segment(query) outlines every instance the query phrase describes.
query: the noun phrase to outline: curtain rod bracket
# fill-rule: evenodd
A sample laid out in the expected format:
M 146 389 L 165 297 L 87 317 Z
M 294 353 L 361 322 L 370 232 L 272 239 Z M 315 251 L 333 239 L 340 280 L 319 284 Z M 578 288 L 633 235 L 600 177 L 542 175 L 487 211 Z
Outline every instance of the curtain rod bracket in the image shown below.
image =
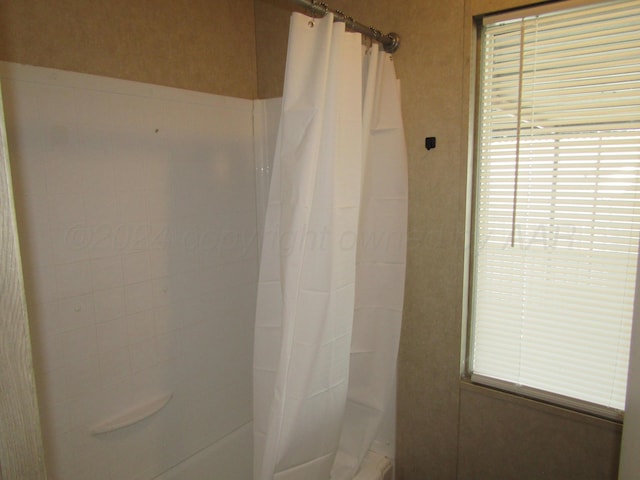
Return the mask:
M 391 41 L 388 43 L 384 43 L 384 50 L 388 53 L 394 53 L 399 49 L 400 45 L 400 37 L 397 33 L 393 32 L 392 32 L 387 35 L 387 38 Z

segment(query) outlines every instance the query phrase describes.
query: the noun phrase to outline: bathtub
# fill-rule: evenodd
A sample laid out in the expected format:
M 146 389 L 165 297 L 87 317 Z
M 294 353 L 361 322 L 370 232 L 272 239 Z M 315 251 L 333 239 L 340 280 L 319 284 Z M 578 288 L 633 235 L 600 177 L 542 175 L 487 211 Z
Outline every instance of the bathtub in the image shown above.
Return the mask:
M 203 450 L 166 472 L 154 478 L 154 480 L 201 480 L 205 478 L 214 478 L 223 480 L 251 480 L 252 476 L 251 467 L 253 432 L 252 423 L 248 423 L 220 441 Z M 393 480 L 392 463 L 388 457 L 376 452 L 370 451 L 365 458 L 359 472 L 352 480 Z
M 154 478 L 154 480 L 201 480 L 205 479 L 228 480 L 252 480 L 252 459 L 253 425 L 251 421 L 214 444 L 204 449 L 162 474 Z
M 365 458 L 359 472 L 354 478 L 354 480 L 393 480 L 393 472 L 391 460 L 387 457 L 381 454 L 371 451 L 370 451 Z

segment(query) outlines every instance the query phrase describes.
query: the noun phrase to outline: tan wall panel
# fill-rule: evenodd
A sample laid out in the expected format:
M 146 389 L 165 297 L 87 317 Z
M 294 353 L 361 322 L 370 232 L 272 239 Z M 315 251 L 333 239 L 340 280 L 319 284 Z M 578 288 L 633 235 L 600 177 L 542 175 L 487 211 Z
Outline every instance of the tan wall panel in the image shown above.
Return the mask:
M 253 3 L 256 17 L 256 31 L 257 47 L 256 51 L 258 86 L 258 98 L 273 98 L 282 96 L 290 16 L 291 12 L 288 0 L 257 0 Z
M 252 0 L 109 0 L 3 0 L 0 4 L 0 60 L 100 75 L 243 98 L 253 98 L 257 95 L 255 62 L 255 32 Z
M 14 206 L 10 164 L 6 138 L 2 99 L 0 98 L 0 290 L 0 470 L 0 480 L 42 480 L 46 478 L 44 457 L 32 361 L 29 329 Z
M 561 480 L 575 479 L 584 480 L 617 479 L 621 428 L 619 424 L 586 416 L 547 406 L 500 392 L 488 392 L 481 387 L 470 386 L 462 388 L 461 397 L 459 466 L 458 479 L 507 479 L 530 480 L 548 479 Z

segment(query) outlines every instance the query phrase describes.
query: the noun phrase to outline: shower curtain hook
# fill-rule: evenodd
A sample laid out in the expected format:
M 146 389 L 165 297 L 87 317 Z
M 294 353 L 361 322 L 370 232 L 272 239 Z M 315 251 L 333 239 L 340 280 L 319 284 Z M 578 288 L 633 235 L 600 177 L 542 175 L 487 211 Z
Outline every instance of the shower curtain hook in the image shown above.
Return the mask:
M 373 40 L 371 36 L 365 35 L 365 39 L 366 51 L 367 54 L 370 54 L 372 50 L 373 44 Z
M 308 21 L 308 25 L 311 29 L 315 27 L 315 21 L 317 13 L 316 14 L 317 1 L 315 0 L 311 0 L 310 4 L 307 5 L 305 9 L 307 14 L 310 18 L 311 19 Z
M 369 27 L 370 32 L 371 32 L 369 36 L 368 35 L 370 42 L 370 50 L 373 46 L 373 42 L 374 40 L 379 42 L 382 35 L 380 31 L 376 29 L 372 26 Z
M 318 18 L 317 16 L 318 14 L 318 10 L 322 9 L 323 10 L 325 15 L 327 14 L 327 8 L 328 10 L 327 4 L 323 2 L 319 2 L 318 0 L 311 0 L 311 5 L 308 6 L 307 9 L 314 18 Z
M 319 2 L 318 0 L 311 0 L 310 5 L 307 6 L 307 11 L 309 16 L 315 20 L 317 18 L 321 18 L 325 16 L 329 13 L 329 8 L 327 4 L 323 2 Z M 319 14 L 319 9 L 321 9 L 323 13 Z
M 369 28 L 371 32 L 371 38 L 377 40 L 375 41 L 380 41 L 380 39 L 382 36 L 382 32 L 378 30 L 371 26 Z

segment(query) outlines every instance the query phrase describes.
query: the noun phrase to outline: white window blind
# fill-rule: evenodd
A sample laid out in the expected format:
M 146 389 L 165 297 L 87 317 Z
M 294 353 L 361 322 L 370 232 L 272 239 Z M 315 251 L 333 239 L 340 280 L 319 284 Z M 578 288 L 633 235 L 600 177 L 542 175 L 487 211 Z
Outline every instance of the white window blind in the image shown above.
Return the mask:
M 471 313 L 472 328 L 470 366 L 474 379 L 532 392 L 544 392 L 612 409 L 624 410 L 640 226 L 640 0 L 612 2 L 484 24 L 481 43 L 480 101 L 476 180 L 476 196 Z

